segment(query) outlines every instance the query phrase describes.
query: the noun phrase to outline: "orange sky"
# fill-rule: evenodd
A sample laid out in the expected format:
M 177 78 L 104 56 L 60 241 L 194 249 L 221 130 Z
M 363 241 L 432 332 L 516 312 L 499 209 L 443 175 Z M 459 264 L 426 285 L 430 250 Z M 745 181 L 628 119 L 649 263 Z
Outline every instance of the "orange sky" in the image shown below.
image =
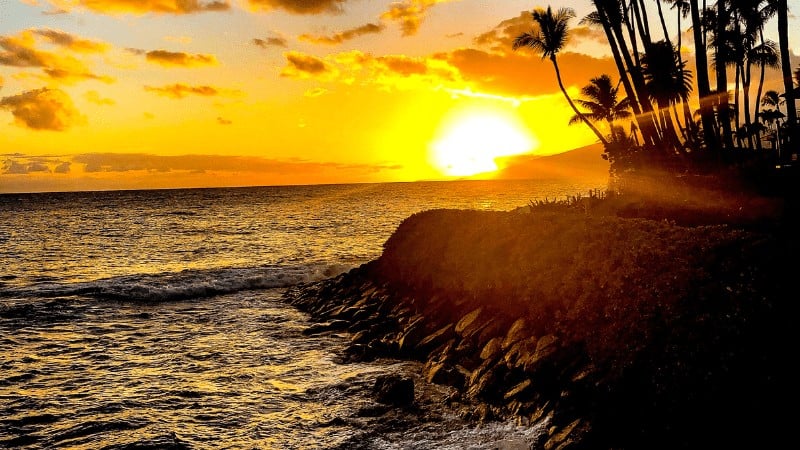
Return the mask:
M 586 127 L 566 125 L 572 113 L 558 89 L 550 63 L 530 54 L 510 51 L 510 38 L 530 28 L 529 10 L 547 4 L 513 0 L 13 0 L 0 3 L 0 192 L 326 183 L 444 179 L 484 170 L 514 154 L 553 154 L 595 142 Z M 579 26 L 575 19 L 572 40 L 560 57 L 563 78 L 573 95 L 593 76 L 616 73 L 599 31 Z M 580 18 L 590 11 L 589 1 L 568 2 Z M 800 0 L 794 0 L 789 9 L 800 9 Z M 800 26 L 794 17 L 790 27 Z

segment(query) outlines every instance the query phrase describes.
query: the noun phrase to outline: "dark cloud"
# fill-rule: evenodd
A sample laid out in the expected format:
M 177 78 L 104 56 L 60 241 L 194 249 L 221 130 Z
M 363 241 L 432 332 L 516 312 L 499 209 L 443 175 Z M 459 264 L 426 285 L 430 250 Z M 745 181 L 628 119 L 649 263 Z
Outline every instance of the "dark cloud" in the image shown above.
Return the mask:
M 330 64 L 317 57 L 299 52 L 290 51 L 284 54 L 287 60 L 287 66 L 282 70 L 281 75 L 286 77 L 295 78 L 306 78 L 334 74 L 335 70 Z
M 249 4 L 254 8 L 268 11 L 273 10 L 282 10 L 294 14 L 309 14 L 332 13 L 342 13 L 342 4 L 348 0 L 248 0 Z
M 63 162 L 57 165 L 56 165 L 53 171 L 55 173 L 61 173 L 59 174 L 69 173 L 71 164 L 70 162 Z
M 159 95 L 177 99 L 183 98 L 189 95 L 206 96 L 215 96 L 220 95 L 221 91 L 217 88 L 205 85 L 201 86 L 192 86 L 179 83 L 177 84 L 160 87 L 144 86 L 146 91 L 155 93 Z
M 288 47 L 288 43 L 286 39 L 281 37 L 268 37 L 270 38 L 262 39 L 256 38 L 252 40 L 252 43 L 257 46 L 265 49 L 271 47 L 280 47 L 284 48 Z
M 86 120 L 74 106 L 70 97 L 64 92 L 58 89 L 41 88 L 37 90 L 27 91 L 17 95 L 3 98 L 0 102 L 0 108 L 11 112 L 16 124 L 35 130 L 63 131 L 74 125 L 82 123 Z
M 146 61 L 168 67 L 183 67 L 212 66 L 217 65 L 218 61 L 214 55 L 198 54 L 190 54 L 182 52 L 174 52 L 163 50 L 154 50 L 145 52 Z
M 316 36 L 308 34 L 304 34 L 299 37 L 300 40 L 316 44 L 337 45 L 349 40 L 368 34 L 376 34 L 384 31 L 385 25 L 369 23 L 364 25 L 347 30 L 328 36 Z
M 136 14 L 156 13 L 167 14 L 187 14 L 210 11 L 224 11 L 230 9 L 230 0 L 210 0 L 206 1 L 200 0 L 47 0 L 58 9 L 68 11 L 76 6 L 91 10 L 98 13 L 111 14 L 131 13 Z

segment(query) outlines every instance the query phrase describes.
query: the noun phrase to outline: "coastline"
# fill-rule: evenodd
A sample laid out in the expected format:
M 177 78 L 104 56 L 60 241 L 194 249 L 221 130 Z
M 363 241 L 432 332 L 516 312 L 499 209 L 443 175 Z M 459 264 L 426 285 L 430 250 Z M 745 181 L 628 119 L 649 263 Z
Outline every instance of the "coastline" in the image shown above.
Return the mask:
M 791 346 L 788 321 L 793 309 L 789 273 L 796 273 L 796 263 L 782 264 L 797 248 L 797 241 L 775 233 L 720 225 L 681 226 L 669 221 L 618 217 L 565 206 L 546 205 L 515 212 L 484 212 L 460 210 L 437 210 L 418 213 L 406 219 L 389 239 L 380 258 L 330 280 L 297 286 L 284 295 L 289 303 L 309 313 L 318 323 L 313 333 L 344 329 L 353 334 L 344 361 L 361 361 L 384 357 L 423 361 L 423 375 L 428 381 L 455 387 L 458 393 L 446 401 L 466 417 L 480 421 L 513 418 L 531 426 L 547 424 L 541 448 L 657 448 L 759 445 L 782 442 L 781 432 L 764 433 L 782 419 L 777 409 L 785 389 L 783 364 Z

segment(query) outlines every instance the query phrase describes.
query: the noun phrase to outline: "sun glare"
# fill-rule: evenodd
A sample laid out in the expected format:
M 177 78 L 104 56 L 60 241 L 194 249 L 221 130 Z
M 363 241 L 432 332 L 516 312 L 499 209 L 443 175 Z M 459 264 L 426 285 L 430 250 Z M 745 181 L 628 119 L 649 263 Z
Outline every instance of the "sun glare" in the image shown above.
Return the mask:
M 482 112 L 462 114 L 444 124 L 437 140 L 432 145 L 432 163 L 447 176 L 469 176 L 499 170 L 495 158 L 522 154 L 532 151 L 536 145 L 536 141 L 517 118 L 503 114 Z

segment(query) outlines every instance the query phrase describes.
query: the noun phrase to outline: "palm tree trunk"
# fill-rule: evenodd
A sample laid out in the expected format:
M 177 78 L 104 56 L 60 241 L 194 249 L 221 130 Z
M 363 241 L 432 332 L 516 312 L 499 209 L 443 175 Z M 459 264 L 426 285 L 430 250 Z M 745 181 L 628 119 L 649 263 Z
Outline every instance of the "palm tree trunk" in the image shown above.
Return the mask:
M 662 9 L 662 5 L 660 0 L 656 0 L 659 18 L 661 23 L 665 39 L 665 40 L 671 44 L 671 40 L 669 34 L 665 21 L 664 15 Z
M 656 129 L 654 128 L 651 115 L 642 115 L 642 103 L 638 99 L 639 94 L 635 91 L 630 79 L 629 73 L 630 69 L 626 69 L 625 63 L 622 57 L 622 52 L 620 48 L 621 43 L 627 60 L 630 62 L 630 56 L 627 52 L 623 36 L 619 42 L 615 36 L 609 17 L 602 5 L 597 5 L 596 9 L 611 49 L 614 60 L 627 96 L 630 100 L 631 108 L 633 110 L 638 127 L 642 130 L 643 138 L 647 144 L 655 145 L 657 141 L 658 137 Z
M 556 73 L 558 84 L 562 92 L 570 106 L 573 110 L 598 138 L 604 146 L 608 146 L 609 143 L 602 134 L 577 108 L 569 96 L 563 84 L 556 57 L 555 55 L 551 55 L 550 59 L 554 67 Z
M 749 59 L 746 64 L 746 69 L 743 74 L 743 81 L 742 85 L 743 89 L 743 100 L 744 104 L 743 107 L 744 113 L 745 127 L 748 132 L 748 144 L 751 150 L 754 149 L 754 142 L 752 138 L 752 123 L 750 111 L 750 99 L 749 95 L 751 80 L 751 71 L 752 65 Z
M 731 121 L 729 107 L 727 72 L 726 62 L 723 56 L 724 52 L 723 50 L 724 42 L 723 36 L 729 19 L 724 1 L 717 1 L 717 27 L 715 31 L 717 39 L 715 48 L 716 60 L 717 96 L 719 96 L 718 111 L 723 143 L 725 148 L 730 149 L 734 148 L 733 139 L 733 132 L 731 128 Z
M 787 113 L 787 122 L 789 125 L 788 131 L 790 144 L 796 146 L 798 139 L 798 133 L 797 114 L 791 68 L 791 63 L 788 38 L 789 34 L 788 27 L 788 11 L 787 0 L 778 0 L 778 26 L 780 54 L 785 93 Z M 792 156 L 784 153 L 783 158 L 789 158 Z M 790 149 L 793 147 L 786 147 Z
M 713 111 L 709 103 L 711 96 L 706 49 L 697 47 L 696 52 L 696 64 L 698 92 L 700 105 L 701 118 L 703 126 L 703 133 L 706 146 L 712 157 L 718 159 L 720 155 L 718 142 L 718 138 L 714 132 L 714 122 Z M 693 36 L 696 43 L 702 42 L 702 23 L 697 0 L 692 0 L 690 3 L 692 22 Z
M 642 35 L 645 46 L 646 51 L 648 46 L 652 42 L 652 38 L 649 26 L 649 20 L 644 0 L 639 0 L 639 4 L 637 10 L 637 17 L 639 21 L 639 26 L 643 26 L 644 28 Z
M 735 126 L 737 130 L 737 134 L 741 125 L 740 118 L 740 104 L 739 100 L 740 96 L 740 86 L 741 74 L 743 70 L 740 64 L 736 64 L 736 76 L 735 85 L 734 102 L 734 106 Z
M 758 87 L 757 94 L 754 106 L 754 115 L 757 120 L 760 117 L 759 112 L 761 108 L 761 101 L 763 93 L 763 89 L 765 78 L 766 64 L 762 61 L 760 64 L 760 72 L 759 83 Z M 763 34 L 763 30 L 760 31 L 762 46 L 765 42 Z

